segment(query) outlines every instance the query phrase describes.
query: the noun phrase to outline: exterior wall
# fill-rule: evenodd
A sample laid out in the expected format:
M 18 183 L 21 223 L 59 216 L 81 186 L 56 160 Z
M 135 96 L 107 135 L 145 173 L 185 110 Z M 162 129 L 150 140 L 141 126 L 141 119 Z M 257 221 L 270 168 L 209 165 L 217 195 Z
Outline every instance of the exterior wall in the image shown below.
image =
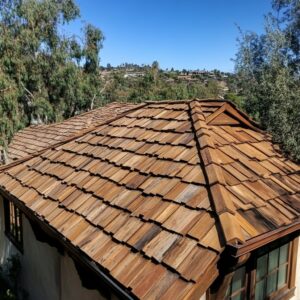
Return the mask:
M 36 240 L 30 224 L 23 214 L 23 238 L 24 252 L 21 257 L 22 269 L 22 284 L 24 288 L 29 294 L 29 299 L 31 300 L 44 299 L 42 300 L 60 299 L 60 255 L 56 249 L 57 248 L 52 247 L 45 243 L 42 243 Z
M 206 300 L 206 293 L 204 293 L 200 298 L 199 300 Z
M 97 300 L 104 299 L 97 290 L 89 290 L 81 286 L 81 282 L 74 264 L 73 260 L 68 256 L 64 256 L 61 262 L 61 299 L 68 300 L 70 299 L 75 300 L 81 300 L 85 299 L 92 300 Z
M 61 255 L 55 247 L 51 247 L 47 243 L 43 243 L 36 240 L 34 233 L 27 218 L 23 215 L 23 239 L 24 251 L 22 255 L 9 240 L 4 233 L 4 211 L 2 198 L 0 198 L 0 264 L 3 264 L 9 256 L 18 253 L 20 257 L 22 267 L 21 274 L 22 286 L 29 295 L 29 300 L 80 300 L 84 299 L 95 300 L 106 300 L 97 290 L 90 290 L 83 287 L 73 261 L 68 255 Z
M 298 239 L 298 252 L 297 257 L 296 278 L 295 276 L 296 280 L 295 287 L 296 285 L 295 296 L 291 299 L 294 300 L 299 300 L 300 298 L 300 236 Z

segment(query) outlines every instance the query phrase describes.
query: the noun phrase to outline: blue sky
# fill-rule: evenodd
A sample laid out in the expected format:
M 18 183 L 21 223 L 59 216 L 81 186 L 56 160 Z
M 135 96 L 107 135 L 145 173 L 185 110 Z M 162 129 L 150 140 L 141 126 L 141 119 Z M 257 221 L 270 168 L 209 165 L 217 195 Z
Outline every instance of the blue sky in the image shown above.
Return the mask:
M 100 53 L 101 65 L 111 64 L 115 66 L 124 62 L 142 64 L 150 64 L 156 59 L 162 68 L 191 69 L 219 69 L 225 71 L 233 71 L 233 64 L 231 60 L 236 53 L 238 32 L 236 23 L 244 30 L 252 30 L 258 32 L 263 31 L 264 15 L 271 10 L 271 0 L 105 0 L 76 0 L 77 4 L 81 9 L 81 19 L 98 27 L 102 30 L 105 36 L 104 47 Z M 83 25 L 82 21 L 75 21 L 66 28 L 67 33 L 80 34 L 80 29 Z

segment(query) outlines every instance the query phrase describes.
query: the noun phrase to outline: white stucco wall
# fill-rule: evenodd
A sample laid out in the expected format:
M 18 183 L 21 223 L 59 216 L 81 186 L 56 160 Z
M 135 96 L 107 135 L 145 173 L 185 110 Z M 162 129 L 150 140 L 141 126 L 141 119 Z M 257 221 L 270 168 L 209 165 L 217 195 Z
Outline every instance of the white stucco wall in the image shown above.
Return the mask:
M 45 243 L 40 242 L 36 240 L 30 224 L 23 214 L 23 226 L 24 252 L 21 257 L 22 269 L 22 284 L 24 288 L 29 294 L 30 300 L 44 299 L 42 300 L 60 299 L 60 264 L 61 258 L 56 248 L 52 247 Z
M 90 290 L 83 287 L 73 261 L 68 255 L 61 255 L 54 246 L 52 247 L 46 243 L 40 242 L 36 240 L 34 233 L 27 218 L 23 215 L 23 245 L 24 251 L 22 255 L 9 240 L 4 233 L 4 217 L 3 202 L 0 197 L 0 264 L 4 263 L 9 256 L 16 253 L 20 255 L 22 268 L 21 275 L 22 285 L 29 295 L 29 300 L 86 300 L 105 300 L 103 296 L 96 290 Z
M 61 295 L 61 299 L 83 300 L 84 299 L 93 300 L 97 300 L 104 299 L 97 290 L 89 290 L 81 286 L 81 282 L 77 272 L 76 268 L 72 259 L 68 256 L 64 256 L 61 262 L 61 290 L 62 294 Z

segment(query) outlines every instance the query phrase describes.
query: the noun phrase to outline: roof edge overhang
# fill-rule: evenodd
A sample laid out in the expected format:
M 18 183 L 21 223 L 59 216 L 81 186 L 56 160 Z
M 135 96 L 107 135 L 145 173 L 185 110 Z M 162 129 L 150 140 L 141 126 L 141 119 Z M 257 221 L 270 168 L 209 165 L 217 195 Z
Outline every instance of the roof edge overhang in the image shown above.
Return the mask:
M 293 233 L 299 232 L 300 234 L 300 218 L 298 218 L 297 221 L 291 224 L 283 226 L 282 227 L 272 231 L 262 234 L 247 241 L 241 245 L 237 245 L 229 244 L 228 246 L 232 256 L 236 258 L 238 258 L 251 252 L 276 240 Z
M 36 215 L 33 211 L 28 208 L 19 200 L 15 197 L 0 188 L 0 196 L 6 198 L 14 203 L 22 212 L 29 219 L 33 221 L 47 234 L 52 238 L 58 242 L 62 247 L 70 253 L 72 258 L 78 261 L 92 272 L 97 275 L 102 279 L 104 283 L 111 287 L 112 291 L 123 299 L 132 300 L 136 299 L 133 295 L 129 293 L 119 284 L 110 276 L 100 269 L 94 261 L 88 258 L 88 256 L 80 251 L 80 250 L 67 241 L 66 238 L 49 225 L 40 217 Z

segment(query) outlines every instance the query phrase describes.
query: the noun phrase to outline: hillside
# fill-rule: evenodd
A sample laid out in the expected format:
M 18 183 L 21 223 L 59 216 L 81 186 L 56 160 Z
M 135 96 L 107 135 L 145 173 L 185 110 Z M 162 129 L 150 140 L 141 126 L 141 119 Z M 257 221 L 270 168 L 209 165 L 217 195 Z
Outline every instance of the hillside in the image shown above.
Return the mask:
M 223 98 L 230 91 L 232 82 L 234 75 L 216 70 L 211 71 L 203 70 L 167 70 L 160 69 L 158 63 L 154 62 L 151 66 L 147 65 L 123 64 L 116 67 L 111 67 L 108 63 L 108 67 L 101 67 L 100 76 L 103 86 L 101 92 L 104 102 L 109 102 L 115 100 L 140 102 L 146 100 L 184 99 L 187 98 L 208 98 L 206 97 Z

